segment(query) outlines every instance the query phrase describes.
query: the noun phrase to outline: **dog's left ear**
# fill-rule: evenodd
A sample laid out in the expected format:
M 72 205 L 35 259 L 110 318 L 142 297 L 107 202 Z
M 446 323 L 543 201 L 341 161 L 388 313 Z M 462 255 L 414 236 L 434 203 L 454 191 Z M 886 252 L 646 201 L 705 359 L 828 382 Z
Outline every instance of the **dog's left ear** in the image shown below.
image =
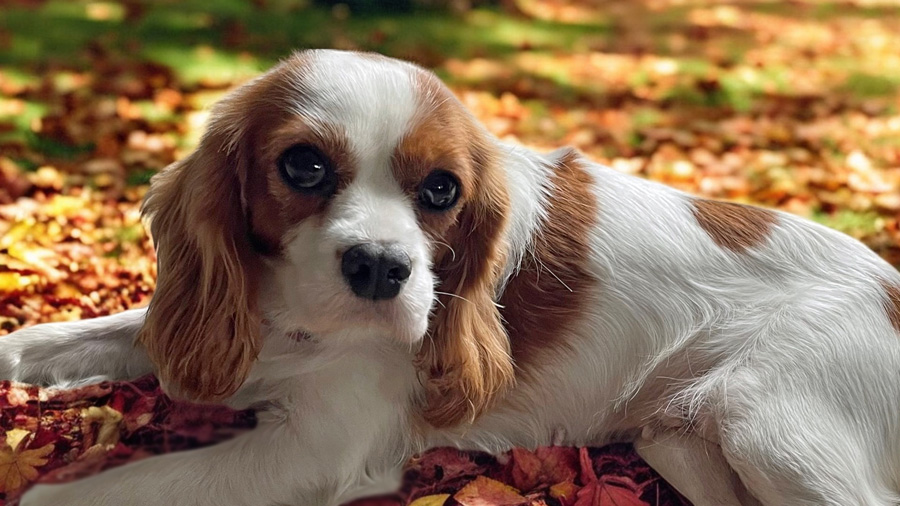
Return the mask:
M 446 250 L 436 259 L 434 271 L 440 280 L 439 290 L 451 295 L 439 295 L 439 303 L 430 327 L 430 342 L 425 342 L 418 358 L 420 370 L 427 374 L 425 419 L 437 428 L 473 420 L 515 382 L 509 342 L 495 299 L 506 260 L 505 230 L 509 208 L 509 200 L 504 177 L 488 142 L 471 145 L 476 166 L 476 181 L 473 187 L 474 192 L 458 216 L 455 231 L 449 239 L 453 252 Z

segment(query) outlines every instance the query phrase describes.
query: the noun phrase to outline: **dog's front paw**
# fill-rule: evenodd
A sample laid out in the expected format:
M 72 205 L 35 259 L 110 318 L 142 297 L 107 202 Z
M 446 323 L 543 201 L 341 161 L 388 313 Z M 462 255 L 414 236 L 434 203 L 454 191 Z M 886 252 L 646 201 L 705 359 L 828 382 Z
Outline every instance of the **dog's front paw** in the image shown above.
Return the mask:
M 66 350 L 66 346 L 71 341 L 59 336 L 60 324 L 41 324 L 17 331 L 7 336 L 0 337 L 0 380 L 8 380 L 45 387 L 64 388 L 73 388 L 108 380 L 107 376 L 101 374 L 93 375 L 86 374 L 81 370 L 84 366 L 82 357 L 73 358 Z
M 21 348 L 19 340 L 15 334 L 3 337 L 0 337 L 0 380 L 8 380 L 22 382 L 26 382 L 23 378 L 23 372 L 21 366 Z

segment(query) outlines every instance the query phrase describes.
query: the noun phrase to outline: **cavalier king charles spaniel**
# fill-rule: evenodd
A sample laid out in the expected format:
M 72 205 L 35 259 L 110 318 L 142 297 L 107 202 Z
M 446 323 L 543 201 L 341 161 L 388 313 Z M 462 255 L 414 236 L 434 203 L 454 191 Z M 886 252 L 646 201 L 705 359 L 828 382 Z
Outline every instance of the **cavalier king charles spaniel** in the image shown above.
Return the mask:
M 414 65 L 374 54 L 318 50 L 300 52 L 230 94 L 213 109 L 207 132 L 195 152 L 155 176 L 144 206 L 158 254 L 158 285 L 149 307 L 91 320 L 33 326 L 0 339 L 0 378 L 63 387 L 156 373 L 170 395 L 258 410 L 258 428 L 213 447 L 152 457 L 64 485 L 37 485 L 23 497 L 22 505 L 117 506 L 328 506 L 389 487 L 410 455 L 438 444 L 494 452 L 541 445 L 600 445 L 612 441 L 633 441 L 641 456 L 696 505 L 893 505 L 900 501 L 900 274 L 866 247 L 848 236 L 782 212 L 695 197 L 591 162 L 570 148 L 544 154 L 502 142 L 488 133 L 433 74 Z

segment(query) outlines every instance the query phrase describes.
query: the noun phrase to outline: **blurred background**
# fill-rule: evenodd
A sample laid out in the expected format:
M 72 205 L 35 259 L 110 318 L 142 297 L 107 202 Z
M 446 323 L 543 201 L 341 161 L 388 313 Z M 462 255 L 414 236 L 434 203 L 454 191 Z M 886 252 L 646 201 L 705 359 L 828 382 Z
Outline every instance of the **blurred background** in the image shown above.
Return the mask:
M 895 265 L 900 265 L 900 0 L 839 1 L 567 0 L 221 0 L 152 1 L 0 0 L 0 334 L 40 321 L 91 317 L 146 303 L 155 283 L 153 250 L 139 219 L 139 203 L 151 175 L 191 150 L 199 138 L 209 106 L 232 87 L 258 74 L 295 49 L 317 47 L 369 50 L 411 60 L 436 71 L 495 134 L 542 150 L 570 144 L 619 170 L 657 180 L 697 194 L 769 206 L 800 214 L 859 238 Z

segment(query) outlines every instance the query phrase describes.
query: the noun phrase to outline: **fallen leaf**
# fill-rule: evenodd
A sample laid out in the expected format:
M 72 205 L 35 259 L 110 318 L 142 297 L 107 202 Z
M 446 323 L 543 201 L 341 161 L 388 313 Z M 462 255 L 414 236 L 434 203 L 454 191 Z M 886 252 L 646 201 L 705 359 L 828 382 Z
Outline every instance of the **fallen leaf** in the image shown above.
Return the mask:
M 438 494 L 436 495 L 431 495 L 422 497 L 412 502 L 409 506 L 443 506 L 448 499 L 450 498 L 450 494 Z
M 35 480 L 39 475 L 37 468 L 47 464 L 47 457 L 54 449 L 54 444 L 49 444 L 37 449 L 25 450 L 14 449 L 5 443 L 0 450 L 0 492 L 8 493 L 17 491 L 30 482 Z M 24 445 L 19 443 L 20 447 Z
M 527 492 L 559 483 L 576 479 L 578 474 L 579 462 L 577 450 L 571 447 L 550 446 L 537 448 L 534 452 L 523 449 L 515 449 L 511 450 L 512 460 L 511 477 L 513 486 L 523 491 Z
M 550 446 L 548 447 L 539 447 L 535 452 L 536 456 L 541 460 L 542 465 L 542 469 L 545 479 L 548 484 L 554 484 L 573 480 L 578 476 L 579 464 L 579 459 L 578 450 L 572 447 L 558 446 Z
M 528 491 L 532 490 L 538 486 L 542 472 L 542 465 L 541 461 L 535 454 L 528 450 L 516 448 L 511 451 L 513 467 L 511 471 L 512 485 L 523 491 Z
M 581 472 L 581 481 L 586 485 L 597 481 L 597 477 L 593 467 L 593 463 L 587 447 L 583 447 L 579 449 L 579 457 Z
M 587 485 L 578 491 L 576 500 L 573 506 L 648 506 L 647 503 L 641 500 L 638 492 L 625 487 L 614 485 L 604 480 L 598 480 Z
M 16 428 L 6 431 L 6 437 L 5 442 L 11 449 L 16 450 L 24 439 L 32 434 L 30 431 L 18 428 Z
M 468 484 L 452 497 L 463 506 L 516 506 L 524 504 L 528 502 L 526 498 L 519 494 L 515 488 L 492 479 L 480 476 Z
M 482 474 L 479 466 L 469 455 L 454 448 L 440 448 L 435 450 L 431 451 L 419 458 L 416 464 L 426 473 L 426 477 L 434 478 L 433 474 L 440 474 L 442 480 L 449 480 L 468 475 L 470 476 Z
M 123 417 L 121 413 L 107 406 L 90 406 L 82 411 L 82 429 L 85 435 L 85 442 L 87 446 L 100 445 L 107 447 L 115 446 L 119 441 L 120 425 Z M 96 425 L 96 434 L 92 431 Z
M 550 496 L 560 501 L 563 506 L 571 506 L 575 504 L 579 487 L 570 481 L 558 483 L 550 487 L 549 492 Z

